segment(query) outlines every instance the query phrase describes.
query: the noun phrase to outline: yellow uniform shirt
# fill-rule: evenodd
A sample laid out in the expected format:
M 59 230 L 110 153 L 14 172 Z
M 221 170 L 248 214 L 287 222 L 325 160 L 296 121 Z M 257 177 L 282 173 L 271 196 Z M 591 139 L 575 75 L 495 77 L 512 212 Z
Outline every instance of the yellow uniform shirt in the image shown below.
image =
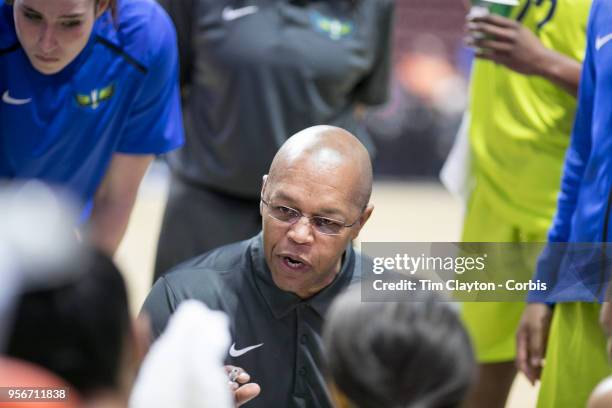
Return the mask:
M 477 60 L 473 69 L 470 99 L 471 122 L 470 127 L 470 141 L 478 191 L 485 195 L 491 207 L 503 217 L 522 228 L 548 228 L 555 211 L 565 151 L 568 145 L 576 106 L 576 99 L 558 86 L 540 76 L 525 76 L 488 61 Z M 523 25 L 535 33 L 545 46 L 578 61 L 584 60 L 587 21 L 591 0 L 543 0 L 539 6 L 535 0 L 523 0 L 513 11 L 513 17 L 519 19 Z

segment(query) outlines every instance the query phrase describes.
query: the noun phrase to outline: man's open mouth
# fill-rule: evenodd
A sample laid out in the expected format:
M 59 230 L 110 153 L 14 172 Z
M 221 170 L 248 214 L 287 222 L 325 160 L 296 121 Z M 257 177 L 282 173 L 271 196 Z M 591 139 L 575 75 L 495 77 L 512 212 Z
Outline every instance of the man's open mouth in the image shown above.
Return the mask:
M 286 266 L 287 266 L 292 269 L 301 269 L 307 267 L 308 265 L 304 262 L 296 258 L 289 256 L 282 256 L 282 259 Z

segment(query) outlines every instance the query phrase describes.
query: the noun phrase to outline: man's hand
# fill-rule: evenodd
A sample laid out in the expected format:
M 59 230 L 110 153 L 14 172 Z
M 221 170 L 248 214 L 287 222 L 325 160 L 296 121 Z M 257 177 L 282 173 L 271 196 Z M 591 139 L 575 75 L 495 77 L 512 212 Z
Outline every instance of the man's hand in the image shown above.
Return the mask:
M 469 19 L 467 25 L 468 36 L 466 40 L 467 44 L 476 48 L 476 57 L 489 60 L 505 66 L 514 71 L 527 75 L 541 75 L 544 70 L 543 63 L 548 50 L 532 32 L 514 20 L 493 14 Z
M 556 84 L 576 97 L 581 73 L 581 63 L 565 55 L 547 48 L 542 44 L 535 34 L 516 21 L 493 14 L 469 18 L 467 24 L 468 35 L 466 39 L 467 45 L 476 48 L 476 57 L 492 61 L 524 75 L 538 75 Z
M 235 402 L 235 408 L 239 407 L 259 395 L 261 390 L 259 385 L 255 383 L 249 383 L 250 377 L 248 373 L 241 368 L 229 365 L 225 365 L 225 369 L 228 375 L 230 388 L 234 396 Z
M 520 371 L 524 373 L 533 385 L 540 378 L 548 335 L 549 331 L 552 314 L 552 310 L 548 305 L 541 303 L 532 303 L 527 305 L 521 319 L 516 337 L 517 345 L 517 366 Z
M 602 304 L 600 311 L 600 324 L 607 339 L 607 350 L 609 361 L 612 362 L 612 305 L 609 300 Z

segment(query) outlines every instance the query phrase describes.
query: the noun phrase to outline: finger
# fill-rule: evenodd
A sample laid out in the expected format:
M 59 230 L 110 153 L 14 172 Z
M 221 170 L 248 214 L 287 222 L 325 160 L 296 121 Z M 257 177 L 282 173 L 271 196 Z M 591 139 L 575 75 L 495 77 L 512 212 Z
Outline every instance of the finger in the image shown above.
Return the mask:
M 519 369 L 527 378 L 532 385 L 535 385 L 536 375 L 533 367 L 529 363 L 529 351 L 528 347 L 529 337 L 529 332 L 526 327 L 521 329 L 517 336 L 517 360 L 519 365 Z
M 543 368 L 543 366 L 540 366 L 532 368 L 531 377 L 532 377 L 531 384 L 534 385 L 535 385 L 536 381 L 540 379 Z
M 516 336 L 517 350 L 517 355 L 516 360 L 517 368 L 522 372 L 527 375 L 527 361 L 528 357 L 527 344 L 527 340 L 526 331 L 521 327 L 518 331 Z
M 488 51 L 483 49 L 478 49 L 475 53 L 475 57 L 479 59 L 491 61 L 493 62 L 497 62 L 497 59 L 493 52 Z
M 479 33 L 481 37 L 489 37 L 494 39 L 498 41 L 510 42 L 514 42 L 516 35 L 516 30 L 505 28 L 498 27 L 493 25 L 481 23 L 470 23 L 467 25 L 468 33 Z
M 467 47 L 471 47 L 475 48 L 475 44 L 474 46 L 475 41 L 474 37 L 470 36 L 465 36 L 463 39 L 464 43 Z
M 497 54 L 507 54 L 514 48 L 513 44 L 506 42 L 499 41 L 485 38 L 486 39 L 476 39 L 473 41 L 473 45 L 478 48 L 481 48 L 493 52 Z
M 244 385 L 237 389 L 234 393 L 236 407 L 239 407 L 249 401 L 256 397 L 262 391 L 259 385 L 255 383 L 250 383 Z
M 489 61 L 494 63 L 500 65 L 508 67 L 509 63 L 508 59 L 505 55 L 501 55 L 493 51 L 484 49 L 477 49 L 477 52 L 475 53 L 475 57 L 480 59 Z
M 244 384 L 250 381 L 250 376 L 245 370 L 240 367 L 229 365 L 224 366 L 225 370 L 228 375 L 230 381 L 235 383 Z
M 236 377 L 236 381 L 240 384 L 245 384 L 249 382 L 250 380 L 250 376 L 246 371 L 242 370 L 242 372 Z
M 239 388 L 239 384 L 233 381 L 228 381 L 228 385 L 230 389 L 230 391 L 234 392 L 235 391 Z
M 529 364 L 532 368 L 536 368 L 541 367 L 542 363 L 542 341 L 543 341 L 541 328 L 531 328 L 529 335 L 529 339 L 528 343 L 529 347 Z

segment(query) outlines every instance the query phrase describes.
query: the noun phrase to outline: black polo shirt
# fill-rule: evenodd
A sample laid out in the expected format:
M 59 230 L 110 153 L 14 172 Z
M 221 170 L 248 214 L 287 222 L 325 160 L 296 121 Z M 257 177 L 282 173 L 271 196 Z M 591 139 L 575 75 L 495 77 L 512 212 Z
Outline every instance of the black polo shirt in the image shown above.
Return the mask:
M 251 375 L 252 381 L 261 385 L 262 393 L 244 407 L 280 408 L 291 407 L 333 407 L 325 383 L 321 336 L 324 316 L 333 299 L 353 282 L 358 281 L 361 275 L 361 260 L 350 246 L 346 250 L 340 272 L 332 283 L 316 295 L 306 300 L 302 300 L 294 294 L 280 290 L 274 283 L 264 257 L 262 233 L 251 239 L 219 248 L 180 265 L 157 281 L 144 303 L 143 309 L 151 318 L 155 337 L 163 331 L 169 318 L 182 300 L 189 299 L 201 300 L 211 309 L 224 311 L 229 317 L 232 346 L 225 363 L 242 367 Z

